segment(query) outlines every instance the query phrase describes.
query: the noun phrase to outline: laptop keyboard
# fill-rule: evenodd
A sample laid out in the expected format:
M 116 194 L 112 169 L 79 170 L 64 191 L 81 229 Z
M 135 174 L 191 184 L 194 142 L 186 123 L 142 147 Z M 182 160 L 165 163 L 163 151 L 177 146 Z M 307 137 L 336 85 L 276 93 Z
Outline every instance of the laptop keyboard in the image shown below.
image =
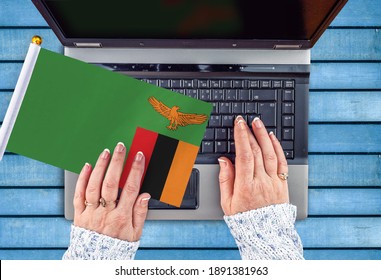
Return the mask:
M 178 92 L 182 94 L 208 102 L 213 105 L 213 109 L 199 152 L 196 163 L 215 163 L 217 158 L 223 155 L 228 157 L 234 160 L 235 147 L 234 142 L 233 126 L 235 118 L 240 114 L 250 125 L 255 117 L 259 117 L 264 123 L 269 132 L 273 131 L 276 136 L 280 140 L 287 159 L 293 159 L 294 157 L 295 89 L 295 81 L 286 79 L 150 79 L 143 79 L 143 81 Z

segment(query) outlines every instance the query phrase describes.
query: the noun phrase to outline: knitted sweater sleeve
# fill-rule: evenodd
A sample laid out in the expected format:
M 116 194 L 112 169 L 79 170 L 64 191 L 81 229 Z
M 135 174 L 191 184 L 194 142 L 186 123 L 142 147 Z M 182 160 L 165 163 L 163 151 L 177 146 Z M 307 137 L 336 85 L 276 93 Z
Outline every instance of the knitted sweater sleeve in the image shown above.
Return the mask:
M 63 260 L 129 260 L 134 259 L 137 250 L 139 246 L 139 241 L 134 242 L 130 242 L 107 236 L 96 232 L 72 225 L 71 228 L 71 233 L 70 244 L 63 256 Z
M 296 207 L 289 204 L 278 204 L 229 216 L 223 216 L 235 240 L 241 255 L 242 259 L 259 259 L 292 260 L 303 259 L 303 247 L 299 236 L 295 229 L 294 225 L 296 217 Z

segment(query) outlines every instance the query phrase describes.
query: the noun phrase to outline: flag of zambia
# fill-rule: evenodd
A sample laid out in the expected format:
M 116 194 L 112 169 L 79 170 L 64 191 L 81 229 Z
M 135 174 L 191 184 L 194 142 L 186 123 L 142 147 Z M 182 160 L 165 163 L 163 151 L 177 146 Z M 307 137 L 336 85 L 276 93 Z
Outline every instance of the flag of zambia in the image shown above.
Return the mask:
M 32 44 L 29 50 L 7 112 L 0 130 L 0 160 L 5 150 L 19 154 L 78 174 L 86 162 L 94 166 L 100 153 L 106 148 L 113 149 L 118 142 L 123 142 L 129 152 L 123 175 L 125 181 L 131 165 L 131 159 L 138 151 L 142 151 L 146 158 L 146 169 L 142 190 L 150 193 L 152 197 L 168 203 L 179 206 L 197 154 L 212 108 L 211 104 L 141 81 L 137 79 L 49 51 Z

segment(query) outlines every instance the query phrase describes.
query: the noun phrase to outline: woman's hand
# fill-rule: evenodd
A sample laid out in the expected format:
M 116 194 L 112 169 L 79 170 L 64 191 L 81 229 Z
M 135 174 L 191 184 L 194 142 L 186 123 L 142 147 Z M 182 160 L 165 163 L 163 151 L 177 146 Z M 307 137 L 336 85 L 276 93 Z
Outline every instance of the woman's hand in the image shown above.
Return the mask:
M 234 135 L 236 155 L 234 167 L 229 159 L 223 157 L 219 159 L 220 167 L 220 172 L 219 177 L 221 196 L 221 205 L 225 215 L 232 215 L 238 213 L 256 209 L 274 204 L 289 203 L 288 186 L 287 182 L 288 166 L 282 147 L 273 133 L 268 134 L 263 122 L 257 117 L 252 124 L 253 134 L 243 118 L 240 116 L 235 120 Z
M 132 242 L 140 239 L 148 210 L 148 201 L 151 196 L 147 193 L 139 194 L 140 185 L 144 170 L 144 155 L 140 152 L 136 154 L 135 158 L 125 185 L 118 200 L 119 181 L 123 170 L 123 165 L 126 154 L 126 149 L 123 143 L 118 143 L 111 158 L 110 151 L 106 149 L 101 153 L 93 170 L 89 164 L 85 164 L 79 176 L 76 187 L 74 199 L 74 225 L 116 238 Z

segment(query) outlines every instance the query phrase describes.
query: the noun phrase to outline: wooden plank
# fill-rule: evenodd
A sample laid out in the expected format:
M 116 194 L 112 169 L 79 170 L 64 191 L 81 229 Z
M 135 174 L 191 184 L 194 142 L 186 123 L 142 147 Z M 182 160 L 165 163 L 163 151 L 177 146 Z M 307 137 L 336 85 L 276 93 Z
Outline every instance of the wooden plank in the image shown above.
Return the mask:
M 0 78 L 0 90 L 9 90 L 9 89 L 13 90 L 17 82 L 22 67 L 22 63 L 6 62 L 0 62 L 0 74 L 2 78 L 1 80 Z
M 341 11 L 334 21 L 332 22 L 331 26 L 339 27 L 340 26 L 357 26 L 361 27 L 374 26 L 381 26 L 381 6 L 379 0 L 350 0 Z
M 343 60 L 349 61 L 350 60 L 364 60 L 368 61 L 379 60 L 381 59 L 381 53 L 378 48 L 381 44 L 381 35 L 378 29 L 328 29 L 322 36 L 311 51 L 311 60 L 323 60 L 327 61 L 334 60 L 334 61 Z
M 355 189 L 339 188 L 335 189 L 323 188 L 309 189 L 309 215 L 349 215 L 353 216 L 362 215 L 381 215 L 381 188 L 361 188 Z M 35 215 L 40 216 L 47 216 L 49 215 L 62 216 L 64 212 L 63 206 L 64 204 L 64 190 L 60 188 L 47 189 L 43 188 L 0 188 L 0 196 L 2 199 L 0 206 L 0 215 L 5 216 L 31 216 Z
M 381 159 L 381 155 L 342 155 L 338 154 L 332 155 L 309 155 L 309 185 L 318 187 L 323 186 L 332 186 L 351 187 L 355 186 L 364 187 L 368 187 L 381 186 Z M 17 155 L 5 155 L 4 159 L 0 163 L 0 187 L 35 186 L 63 186 L 63 173 L 60 169 Z
M 381 26 L 381 9 L 378 0 L 368 0 L 356 1 L 350 0 L 335 19 L 330 26 Z M 45 21 L 34 6 L 29 0 L 2 0 L 0 3 L 0 26 L 47 26 Z
M 363 215 L 381 215 L 381 188 L 371 189 L 347 189 L 343 188 L 337 189 L 325 189 L 310 189 L 308 193 L 308 211 L 309 215 L 346 215 L 350 216 Z
M 62 259 L 63 254 L 65 253 L 66 249 L 7 249 L 5 250 L 0 250 L 0 259 L 3 260 L 58 260 Z
M 381 186 L 381 155 L 309 155 L 309 186 L 371 186 Z
M 36 188 L 26 189 L 10 188 L 8 189 L 0 189 L 0 196 L 4 200 L 0 207 L 0 215 L 21 215 L 25 216 L 42 215 L 64 215 L 64 191 L 62 188 L 58 189 L 34 189 Z
M 311 66 L 311 70 L 310 89 L 316 89 L 342 90 L 349 89 L 381 89 L 381 63 L 313 63 Z M 0 81 L 0 89 L 14 89 L 17 79 L 22 67 L 22 63 L 2 62 L 0 65 L 0 72 L 3 77 Z
M 361 250 L 363 249 L 353 250 L 349 249 L 345 250 L 338 249 L 334 250 L 322 250 L 304 249 L 304 256 L 306 260 L 381 260 L 381 249 L 367 250 Z
M 63 186 L 64 183 L 63 172 L 61 169 L 24 157 L 17 155 L 5 155 L 0 163 L 0 186 L 4 186 L 6 187 L 10 186 L 14 187 L 21 186 Z
M 24 60 L 32 38 L 34 35 L 38 35 L 42 37 L 43 41 L 42 47 L 49 50 L 59 53 L 63 53 L 63 47 L 51 29 L 0 29 L 0 60 Z
M 13 93 L 8 91 L 0 91 L 0 121 L 1 123 L 4 119 L 6 111 L 9 105 L 9 103 L 11 99 Z
M 312 63 L 311 66 L 310 85 L 310 89 L 326 89 L 330 90 L 335 89 L 335 90 L 356 89 L 381 89 L 381 63 L 352 63 Z
M 180 249 L 170 249 L 166 250 L 158 249 L 153 250 L 149 249 L 140 248 L 137 252 L 135 259 L 138 260 L 218 260 L 239 260 L 240 256 L 237 249 L 218 249 L 214 250 Z M 304 249 L 304 256 L 306 260 L 362 260 L 381 259 L 381 249 L 358 249 L 354 250 L 350 249 L 343 249 L 325 250 Z M 0 260 L 60 260 L 65 252 L 65 249 L 11 249 L 9 250 L 0 250 Z
M 309 109 L 309 122 L 379 122 L 381 119 L 381 98 L 381 91 L 314 91 L 310 92 Z M 3 121 L 10 100 L 13 93 L 9 91 L 0 91 L 0 122 Z
M 309 248 L 381 248 L 381 241 L 379 234 L 381 227 L 381 218 L 377 217 L 353 218 L 339 218 L 310 218 L 296 222 L 296 227 L 301 237 L 304 247 Z M 225 249 L 236 248 L 235 242 L 225 223 L 221 221 L 146 221 L 141 243 L 141 248 L 221 248 Z M 0 220 L 0 248 L 64 248 L 68 246 L 69 242 L 70 222 L 62 218 L 2 218 Z
M 46 22 L 35 7 L 33 3 L 29 0 L 2 0 L 0 3 L 0 26 L 12 26 L 16 27 L 29 26 L 43 26 L 47 27 L 48 26 Z
M 345 152 L 358 153 L 363 152 L 361 153 L 381 152 L 381 124 L 313 124 L 309 126 L 309 152 L 332 152 L 341 153 Z
M 135 260 L 170 260 L 174 259 L 179 260 L 240 260 L 241 258 L 238 251 L 233 249 L 227 250 L 159 250 L 141 249 L 137 251 Z M 304 256 L 306 260 L 360 260 L 381 259 L 381 250 L 352 250 L 348 249 L 344 250 L 339 249 L 335 250 L 324 250 L 304 249 Z
M 359 122 L 363 121 L 368 122 L 379 122 L 381 119 L 381 91 L 370 92 L 368 91 L 336 91 L 338 92 L 330 91 L 311 91 L 309 98 L 309 122 Z

